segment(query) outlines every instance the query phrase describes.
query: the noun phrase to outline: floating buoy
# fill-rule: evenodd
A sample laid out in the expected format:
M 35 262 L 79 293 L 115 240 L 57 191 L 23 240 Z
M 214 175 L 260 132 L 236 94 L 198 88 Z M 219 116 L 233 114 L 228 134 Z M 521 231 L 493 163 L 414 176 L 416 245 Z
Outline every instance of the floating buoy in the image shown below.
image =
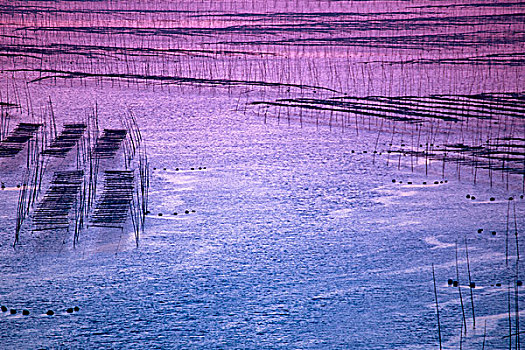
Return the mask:
M 496 235 L 496 231 L 492 231 L 491 233 L 494 237 Z
M 394 179 L 392 179 L 392 183 L 395 183 L 397 181 Z
M 480 229 L 479 228 L 477 232 L 479 233 L 482 233 L 483 231 L 483 229 L 481 228 Z
M 354 153 L 356 152 L 353 150 L 351 150 L 352 155 Z
M 439 184 L 439 182 L 438 181 L 434 181 L 434 184 Z
M 156 170 L 156 167 L 154 167 L 153 170 Z
M 189 169 L 194 170 L 195 170 L 193 167 Z
M 488 200 L 493 201 L 495 201 L 495 199 L 496 198 L 492 197 Z
M 46 313 L 46 315 L 50 316 L 54 315 L 54 311 L 52 310 L 48 310 Z
M 202 170 L 202 167 L 199 167 L 198 170 Z
M 517 286 L 522 286 L 523 284 L 524 283 L 520 280 L 517 281 Z
M 77 306 L 75 306 L 74 309 L 75 312 L 78 312 L 79 311 L 79 307 Z
M 73 308 L 69 308 L 65 311 L 68 313 L 73 313 Z
M 410 181 L 408 182 L 406 183 L 408 184 L 412 184 L 412 182 Z
M 30 312 L 26 309 L 25 308 L 22 312 L 22 314 L 26 316 L 30 314 Z
M 448 279 L 447 283 L 449 284 L 447 285 L 452 285 L 453 284 L 453 280 L 452 279 Z
M 7 307 L 2 305 L 1 307 L 1 311 L 3 312 L 7 312 L 8 308 L 7 310 Z
M 501 283 L 496 283 L 496 287 L 501 287 Z
M 428 182 L 423 182 L 423 185 L 426 185 L 427 183 Z
M 173 215 L 178 215 L 178 213 L 176 212 L 174 212 Z
M 206 167 L 203 167 L 203 169 L 206 169 Z
M 174 169 L 177 171 L 179 171 L 179 168 Z
M 458 287 L 459 284 L 458 281 L 453 281 L 453 285 L 454 287 Z
M 475 196 L 471 196 L 471 200 L 475 200 L 477 198 Z
M 368 151 L 363 151 L 364 154 L 368 153 L 366 152 Z
M 15 314 L 17 313 L 16 309 L 10 309 L 10 314 L 14 315 Z
M 195 213 L 196 211 L 195 210 L 191 210 L 191 212 Z
M 158 213 L 158 216 L 163 216 L 163 214 L 162 213 Z
M 469 286 L 470 286 L 470 288 L 474 289 L 476 285 L 475 286 L 475 282 L 471 282 Z
M 467 199 L 470 199 L 471 196 L 468 194 L 466 196 Z
M 511 201 L 515 198 L 511 197 L 508 197 L 510 198 L 507 200 Z
M 146 212 L 146 214 L 150 214 L 151 213 L 148 209 Z
M 189 214 L 189 210 L 185 210 L 185 213 L 188 214 Z

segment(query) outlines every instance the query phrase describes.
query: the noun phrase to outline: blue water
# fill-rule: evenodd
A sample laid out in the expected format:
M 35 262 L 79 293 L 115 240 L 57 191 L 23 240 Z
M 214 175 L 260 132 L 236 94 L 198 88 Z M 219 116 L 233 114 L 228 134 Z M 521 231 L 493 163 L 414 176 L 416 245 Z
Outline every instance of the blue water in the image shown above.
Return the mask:
M 435 271 L 443 349 L 509 349 L 509 313 L 512 333 L 516 333 L 516 309 L 523 315 L 523 287 L 515 287 L 523 272 L 524 223 L 523 177 L 461 166 L 386 152 L 415 145 L 431 141 L 441 148 L 448 143 L 475 145 L 500 136 L 523 137 L 522 107 L 513 107 L 517 117 L 491 115 L 492 119 L 467 118 L 456 124 L 427 118 L 422 127 L 366 115 L 252 105 L 254 101 L 274 102 L 282 98 L 325 98 L 340 96 L 462 94 L 523 92 L 523 5 L 515 2 L 427 1 L 395 2 L 365 1 L 152 1 L 15 2 L 0 9 L 0 101 L 20 104 L 20 109 L 9 109 L 13 122 L 56 118 L 57 125 L 86 120 L 96 106 L 101 127 L 116 128 L 131 110 L 140 127 L 151 165 L 149 215 L 137 246 L 131 221 L 122 230 L 85 227 L 74 247 L 72 231 L 31 232 L 31 214 L 23 225 L 18 246 L 13 248 L 17 202 L 26 162 L 24 151 L 14 159 L 0 159 L 0 182 L 7 184 L 0 192 L 0 304 L 17 310 L 16 315 L 0 312 L 0 349 L 438 349 L 439 345 L 432 267 Z M 44 188 L 55 170 L 76 168 L 75 150 L 66 159 L 49 161 L 44 178 Z M 101 164 L 101 171 L 124 166 L 121 154 Z M 460 288 L 448 286 L 447 279 L 456 280 L 456 243 Z M 470 274 L 476 288 L 469 289 L 465 240 L 468 245 Z
M 14 251 L 11 245 L 13 234 L 6 230 L 3 235 L 0 294 L 3 304 L 20 310 L 15 316 L 0 313 L 3 348 L 205 348 L 390 349 L 435 347 L 438 342 L 431 268 L 435 263 L 444 344 L 458 344 L 461 324 L 461 312 L 457 288 L 447 287 L 447 278 L 455 278 L 455 240 L 459 240 L 462 290 L 469 326 L 465 348 L 479 347 L 487 319 L 487 348 L 505 348 L 507 271 L 505 261 L 506 194 L 503 184 L 490 189 L 485 182 L 474 186 L 471 180 L 459 181 L 450 173 L 446 183 L 434 185 L 433 180 L 442 180 L 439 167 L 427 177 L 383 158 L 361 153 L 371 146 L 366 133 L 357 135 L 314 125 L 281 125 L 239 112 L 227 93 L 212 98 L 187 91 L 177 97 L 167 90 L 132 92 L 140 103 L 129 102 L 139 120 L 148 145 L 151 164 L 150 214 L 137 249 L 131 228 L 122 231 L 90 228 L 81 233 L 79 246 L 73 248 L 70 235 L 58 238 L 48 233 L 22 236 L 21 245 Z M 108 88 L 112 93 L 104 101 L 98 89 L 84 88 L 93 99 L 98 98 L 101 113 L 110 115 L 126 92 Z M 471 273 L 477 285 L 474 291 L 477 329 L 473 331 L 463 238 L 468 237 Z M 523 203 L 518 201 L 518 220 L 522 226 Z M 467 192 L 481 199 L 475 203 L 464 198 Z M 16 197 L 16 191 L 2 191 L 3 198 Z M 68 315 L 67 307 L 80 306 L 80 311 Z M 19 315 L 22 307 L 32 311 L 30 316 Z M 43 314 L 50 308 L 57 313 L 51 317 Z M 145 118 L 154 109 L 158 119 Z M 58 112 L 68 105 L 57 102 Z M 503 287 L 490 287 L 497 282 L 505 283 Z M 68 91 L 56 87 L 57 95 Z M 499 199 L 489 203 L 489 195 Z M 494 237 L 489 230 L 499 231 Z

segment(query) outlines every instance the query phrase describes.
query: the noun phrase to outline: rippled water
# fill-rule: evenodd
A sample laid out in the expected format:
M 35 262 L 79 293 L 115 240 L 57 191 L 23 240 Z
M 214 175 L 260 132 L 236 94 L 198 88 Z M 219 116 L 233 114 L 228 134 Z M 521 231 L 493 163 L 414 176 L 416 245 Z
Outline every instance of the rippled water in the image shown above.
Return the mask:
M 183 87 L 89 81 L 47 81 L 31 84 L 31 98 L 38 115 L 51 98 L 59 124 L 87 115 L 96 102 L 102 127 L 114 126 L 129 108 L 137 116 L 151 163 L 150 210 L 138 248 L 130 224 L 124 230 L 87 227 L 81 234 L 79 244 L 74 248 L 70 232 L 31 233 L 27 226 L 16 249 L 12 248 L 18 191 L 25 156 L 2 160 L 0 178 L 8 187 L 0 192 L 0 253 L 0 304 L 19 310 L 16 315 L 0 314 L 0 347 L 8 349 L 28 348 L 69 349 L 104 348 L 140 349 L 147 348 L 418 349 L 439 347 L 431 264 L 435 267 L 444 348 L 459 347 L 462 317 L 458 288 L 447 286 L 447 278 L 456 279 L 456 241 L 458 245 L 461 289 L 468 329 L 462 340 L 464 349 L 502 349 L 508 347 L 508 284 L 513 284 L 516 241 L 512 229 L 516 217 L 519 249 L 525 245 L 521 232 L 525 208 L 521 194 L 522 177 L 511 175 L 509 180 L 497 173 L 492 188 L 482 170 L 474 185 L 471 168 L 465 167 L 459 179 L 455 165 L 448 166 L 443 177 L 441 162 L 432 162 L 427 175 L 421 162 L 412 172 L 409 159 L 386 153 L 391 135 L 378 137 L 378 125 L 364 119 L 359 130 L 319 124 L 310 120 L 266 118 L 243 105 L 250 100 L 282 98 L 282 89 Z M 465 237 L 468 243 L 476 321 L 474 330 L 465 254 Z M 505 264 L 508 197 L 515 196 L 510 217 L 510 264 Z M 74 158 L 52 164 L 50 169 L 69 168 Z M 313 90 L 297 92 L 297 96 L 313 96 Z M 81 309 L 69 315 L 65 309 L 76 306 Z M 44 314 L 49 308 L 57 313 L 51 317 Z M 476 200 L 466 199 L 466 194 L 476 195 Z M 32 313 L 22 317 L 21 308 Z M 525 302 L 519 292 L 519 306 Z
M 63 245 L 48 233 L 22 237 L 22 245 L 12 250 L 12 233 L 4 232 L 1 294 L 3 302 L 18 309 L 29 308 L 32 316 L 2 316 L 2 343 L 7 347 L 22 347 L 29 342 L 36 347 L 93 348 L 97 347 L 134 348 L 199 347 L 222 348 L 419 348 L 437 344 L 430 262 L 436 264 L 445 329 L 443 338 L 454 345 L 460 318 L 457 290 L 446 286 L 446 279 L 454 276 L 454 241 L 469 237 L 470 265 L 477 285 L 474 296 L 478 312 L 478 330 L 468 333 L 471 344 L 480 344 L 484 317 L 491 334 L 486 343 L 503 347 L 506 289 L 489 286 L 504 277 L 504 235 L 477 234 L 477 227 L 504 232 L 506 201 L 488 202 L 488 196 L 504 197 L 506 192 L 448 178 L 447 183 L 422 185 L 423 181 L 440 179 L 439 175 L 426 176 L 390 165 L 379 155 L 373 165 L 371 156 L 350 151 L 367 149 L 368 138 L 312 126 L 266 124 L 237 111 L 228 95 L 207 96 L 188 93 L 178 97 L 166 92 L 133 92 L 139 101 L 129 103 L 138 115 L 146 116 L 155 110 L 156 120 L 144 118 L 142 131 L 148 142 L 152 167 L 150 210 L 146 232 L 142 235 L 139 248 L 135 248 L 132 232 L 88 229 L 74 250 L 68 235 Z M 108 89 L 98 108 L 109 115 L 119 108 L 125 91 Z M 487 202 L 472 203 L 463 196 L 471 192 Z M 66 314 L 66 307 L 80 306 L 79 313 Z M 42 315 L 48 308 L 58 311 L 54 318 Z M 16 195 L 16 191 L 1 191 L 4 200 Z M 59 112 L 69 104 L 57 102 Z M 466 262 L 460 258 L 463 277 Z M 502 313 L 503 319 L 488 317 Z M 518 205 L 520 219 L 524 206 Z

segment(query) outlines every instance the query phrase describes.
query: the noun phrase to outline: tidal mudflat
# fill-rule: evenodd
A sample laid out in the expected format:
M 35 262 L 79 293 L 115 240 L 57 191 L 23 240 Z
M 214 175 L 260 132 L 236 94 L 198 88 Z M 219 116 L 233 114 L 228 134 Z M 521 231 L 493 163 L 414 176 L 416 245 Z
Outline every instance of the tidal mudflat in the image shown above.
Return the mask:
M 0 347 L 8 349 L 174 348 L 245 349 L 519 349 L 525 336 L 523 284 L 525 187 L 524 4 L 512 1 L 419 1 L 402 2 L 305 0 L 287 1 L 83 1 L 16 1 L 0 5 L 0 251 L 3 257 L 0 267 Z

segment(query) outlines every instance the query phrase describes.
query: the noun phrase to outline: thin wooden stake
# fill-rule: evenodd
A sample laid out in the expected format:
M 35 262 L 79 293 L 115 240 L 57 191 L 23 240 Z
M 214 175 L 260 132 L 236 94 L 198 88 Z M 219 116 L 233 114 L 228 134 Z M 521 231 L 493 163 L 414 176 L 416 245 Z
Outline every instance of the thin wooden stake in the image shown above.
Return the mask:
M 441 328 L 440 324 L 439 309 L 437 293 L 436 279 L 435 278 L 434 264 L 432 264 L 432 272 L 434 289 L 435 299 L 438 328 L 439 345 L 439 349 L 442 350 Z

